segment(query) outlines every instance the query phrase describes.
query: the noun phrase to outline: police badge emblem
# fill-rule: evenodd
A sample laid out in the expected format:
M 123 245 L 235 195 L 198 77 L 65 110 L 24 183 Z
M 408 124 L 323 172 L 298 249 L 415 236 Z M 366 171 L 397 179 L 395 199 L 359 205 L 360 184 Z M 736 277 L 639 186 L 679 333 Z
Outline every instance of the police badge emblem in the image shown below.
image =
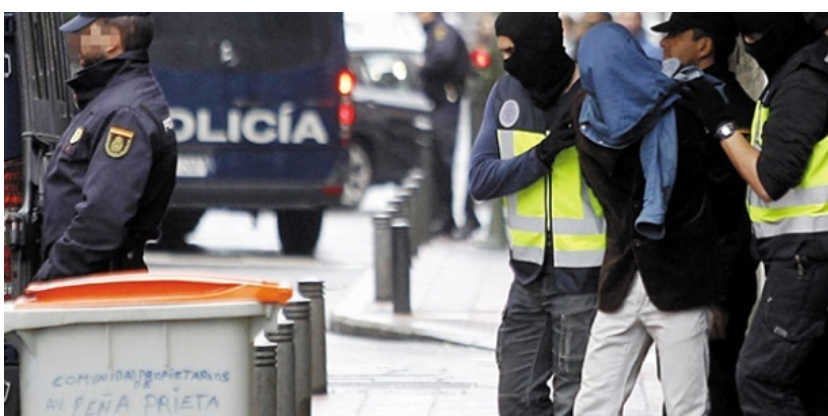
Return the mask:
M 134 134 L 132 131 L 117 127 L 111 127 L 108 133 L 105 145 L 105 150 L 108 156 L 112 158 L 120 158 L 127 154 L 130 148 Z

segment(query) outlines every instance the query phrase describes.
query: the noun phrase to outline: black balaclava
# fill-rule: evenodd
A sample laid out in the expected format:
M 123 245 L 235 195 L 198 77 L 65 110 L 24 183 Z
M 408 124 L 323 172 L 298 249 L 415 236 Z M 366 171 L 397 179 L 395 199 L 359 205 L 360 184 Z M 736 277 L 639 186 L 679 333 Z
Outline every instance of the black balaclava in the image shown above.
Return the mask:
M 769 78 L 772 78 L 787 60 L 800 49 L 816 39 L 817 34 L 812 27 L 805 22 L 803 13 L 735 13 L 737 25 L 742 35 L 763 34 L 762 39 L 752 44 L 746 44 L 745 49 L 757 62 Z
M 575 68 L 575 64 L 567 54 L 563 45 L 563 32 L 562 25 L 557 13 L 500 13 L 495 23 L 495 35 L 508 37 L 514 42 L 514 51 L 508 60 L 504 60 L 504 69 L 527 89 L 535 104 L 543 109 L 549 108 L 570 83 Z

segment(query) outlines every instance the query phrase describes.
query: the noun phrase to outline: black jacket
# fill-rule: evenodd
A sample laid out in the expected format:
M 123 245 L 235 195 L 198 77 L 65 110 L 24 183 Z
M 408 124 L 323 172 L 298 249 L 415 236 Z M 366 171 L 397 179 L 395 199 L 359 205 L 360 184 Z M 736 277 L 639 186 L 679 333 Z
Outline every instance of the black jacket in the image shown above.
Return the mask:
M 636 272 L 640 272 L 646 290 L 654 306 L 664 311 L 679 311 L 721 302 L 723 292 L 719 250 L 716 243 L 718 235 L 709 190 L 709 151 L 711 139 L 706 137 L 702 124 L 691 111 L 676 105 L 676 119 L 679 143 L 677 176 L 666 214 L 666 236 L 660 241 L 646 239 L 634 231 L 634 223 L 643 206 L 644 179 L 639 156 L 640 141 L 622 150 L 615 150 L 597 145 L 580 135 L 576 138 L 583 174 L 603 207 L 607 225 L 607 249 L 599 280 L 599 309 L 606 312 L 616 311 L 622 305 Z
M 425 61 L 420 73 L 423 82 L 426 95 L 438 106 L 446 103 L 452 98 L 456 101 L 464 93 L 466 75 L 468 75 L 470 64 L 470 58 L 463 38 L 455 28 L 445 22 L 439 15 L 436 19 L 423 26 L 426 33 Z M 456 97 L 448 97 L 447 88 L 453 88 Z
M 801 49 L 787 61 L 772 79 L 760 99 L 770 110 L 763 129 L 763 146 L 757 165 L 757 173 L 768 194 L 774 199 L 782 197 L 787 191 L 800 183 L 815 144 L 828 135 L 828 37 L 822 35 L 819 40 Z M 759 255 L 765 263 L 790 261 L 797 254 L 812 261 L 828 261 L 828 233 L 786 235 L 758 241 Z
M 147 51 L 129 51 L 117 57 L 84 69 L 69 82 L 81 111 L 74 118 L 58 142 L 44 178 L 44 213 L 42 249 L 45 261 L 35 276 L 35 281 L 143 266 L 141 258 L 145 241 L 158 237 L 158 228 L 168 204 L 175 182 L 177 156 L 175 135 L 167 104 L 149 68 Z

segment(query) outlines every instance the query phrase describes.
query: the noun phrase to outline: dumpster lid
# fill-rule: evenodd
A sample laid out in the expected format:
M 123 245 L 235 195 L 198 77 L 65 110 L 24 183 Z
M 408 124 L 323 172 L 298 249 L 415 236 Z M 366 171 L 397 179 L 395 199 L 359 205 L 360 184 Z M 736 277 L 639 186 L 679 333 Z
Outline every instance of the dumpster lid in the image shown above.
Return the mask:
M 60 279 L 33 283 L 27 287 L 25 296 L 19 297 L 15 302 L 15 309 L 93 307 L 168 305 L 190 303 L 244 301 L 253 301 L 265 304 L 286 304 L 292 295 L 292 289 L 271 281 L 213 276 L 163 275 L 143 273 L 116 273 L 112 274 Z

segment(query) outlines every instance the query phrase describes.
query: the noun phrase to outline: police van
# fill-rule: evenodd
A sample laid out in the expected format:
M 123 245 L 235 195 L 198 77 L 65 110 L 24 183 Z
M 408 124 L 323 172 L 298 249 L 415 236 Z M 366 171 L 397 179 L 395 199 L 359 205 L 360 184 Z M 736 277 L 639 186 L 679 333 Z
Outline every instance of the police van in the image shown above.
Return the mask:
M 354 112 L 350 97 L 354 79 L 348 68 L 341 13 L 154 13 L 155 37 L 150 51 L 153 70 L 170 105 L 179 144 L 178 181 L 162 231 L 162 241 L 183 242 L 186 234 L 193 230 L 205 209 L 217 207 L 252 211 L 276 210 L 283 254 L 312 255 L 320 232 L 323 212 L 326 208 L 339 205 L 348 166 L 348 148 Z

